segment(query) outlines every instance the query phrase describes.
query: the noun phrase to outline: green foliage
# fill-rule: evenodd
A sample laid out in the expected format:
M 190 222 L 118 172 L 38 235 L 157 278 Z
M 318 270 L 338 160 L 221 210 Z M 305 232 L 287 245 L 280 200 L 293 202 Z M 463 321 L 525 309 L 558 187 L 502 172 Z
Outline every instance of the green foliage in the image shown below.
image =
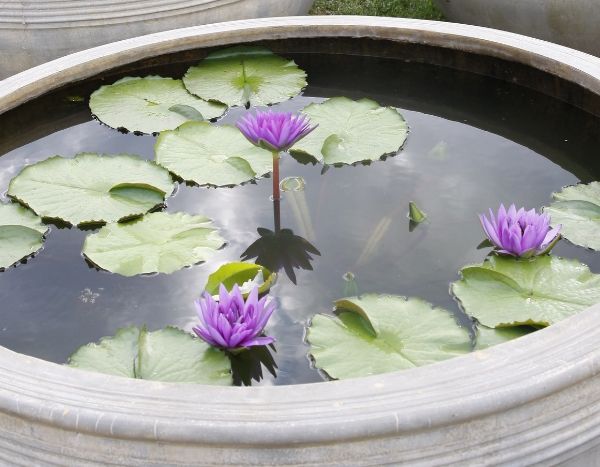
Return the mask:
M 229 292 L 237 284 L 241 289 L 245 283 L 255 282 L 259 287 L 259 294 L 266 293 L 273 284 L 277 276 L 266 268 L 258 264 L 242 262 L 234 262 L 225 264 L 209 276 L 207 283 L 205 287 L 205 291 L 212 295 L 218 294 L 220 285 L 222 283 Z M 257 276 L 261 276 L 263 281 L 257 281 Z M 247 296 L 249 292 L 243 290 L 243 294 Z
M 132 326 L 119 329 L 114 336 L 102 338 L 98 343 L 90 343 L 81 347 L 71 355 L 68 362 L 69 366 L 85 370 L 131 378 L 169 382 L 192 383 L 215 385 L 231 385 L 232 381 L 229 360 L 225 354 L 180 329 L 169 327 L 149 333 L 145 327 L 140 328 Z
M 82 251 L 90 261 L 103 269 L 126 276 L 148 273 L 171 273 L 186 266 L 190 266 L 207 259 L 218 249 L 224 245 L 224 241 L 212 225 L 210 219 L 202 216 L 194 216 L 182 213 L 155 212 L 133 222 L 106 225 L 96 233 L 86 237 Z
M 535 331 L 536 328 L 529 326 L 519 326 L 496 328 L 490 328 L 479 324 L 476 329 L 476 342 L 474 350 L 480 350 L 504 343 L 523 336 Z
M 6 268 L 14 264 L 24 258 L 35 253 L 42 247 L 45 235 L 48 229 L 42 224 L 41 219 L 31 211 L 15 203 L 9 204 L 0 204 L 0 268 Z
M 78 155 L 71 159 L 56 156 L 26 167 L 9 183 L 8 195 L 27 205 L 41 217 L 59 219 L 75 225 L 89 223 L 113 222 L 143 214 L 164 202 L 165 197 L 171 194 L 175 186 L 168 171 L 153 163 L 131 155 L 102 156 L 98 154 L 86 153 Z
M 544 212 L 550 215 L 553 226 L 562 225 L 561 234 L 574 244 L 600 251 L 600 182 L 592 182 L 588 184 L 579 184 L 563 188 L 561 192 L 553 193 L 554 202 L 548 207 L 544 208 Z
M 600 275 L 592 274 L 587 266 L 576 260 L 547 256 L 541 256 L 526 260 L 520 260 L 510 257 L 494 256 L 488 258 L 482 265 L 468 266 L 461 270 L 462 279 L 452 284 L 451 291 L 460 302 L 466 313 L 474 317 L 482 324 L 491 328 L 522 325 L 548 326 L 600 302 Z
M 223 103 L 229 106 L 251 105 L 255 106 L 272 104 L 286 100 L 300 93 L 306 85 L 306 73 L 293 62 L 276 55 L 264 47 L 248 46 L 239 46 L 213 52 L 197 65 L 192 67 L 186 72 L 183 81 L 187 89 L 192 93 L 204 99 Z
M 382 107 L 375 101 L 368 99 L 362 99 L 355 101 L 345 97 L 335 97 L 318 104 L 313 103 L 303 109 L 303 113 L 309 116 L 312 124 L 318 124 L 317 128 L 291 148 L 292 153 L 307 154 L 326 164 L 348 164 L 368 160 L 376 160 L 384 155 L 397 152 L 407 139 L 408 127 L 403 117 L 396 109 L 389 107 Z
M 316 0 L 309 14 L 318 15 L 352 15 L 381 16 L 402 17 L 423 19 L 442 20 L 443 18 L 442 14 L 435 4 L 433 0 Z
M 185 180 L 194 182 L 200 185 L 224 186 L 241 184 L 271 171 L 273 167 L 273 161 L 271 152 L 257 147 L 250 143 L 237 128 L 227 125 L 217 126 L 204 122 L 189 122 L 172 131 L 165 131 L 160 134 L 155 145 L 156 162 Z
M 314 316 L 307 333 L 307 339 L 311 346 L 310 351 L 317 367 L 323 369 L 332 377 L 341 379 L 364 376 L 416 367 L 447 359 L 470 351 L 470 339 L 467 330 L 457 325 L 451 313 L 443 309 L 435 307 L 420 299 L 388 295 L 366 294 L 359 297 L 352 297 L 336 301 L 336 317 L 321 315 Z
M 135 131 L 145 133 L 154 133 L 175 128 L 189 120 L 208 119 L 218 117 L 224 113 L 226 107 L 220 104 L 205 101 L 188 93 L 183 85 L 182 81 L 158 76 L 149 76 L 144 78 L 136 77 L 126 77 L 110 85 L 102 86 L 90 96 L 90 108 L 92 112 L 100 121 L 113 128 L 124 128 L 130 131 Z

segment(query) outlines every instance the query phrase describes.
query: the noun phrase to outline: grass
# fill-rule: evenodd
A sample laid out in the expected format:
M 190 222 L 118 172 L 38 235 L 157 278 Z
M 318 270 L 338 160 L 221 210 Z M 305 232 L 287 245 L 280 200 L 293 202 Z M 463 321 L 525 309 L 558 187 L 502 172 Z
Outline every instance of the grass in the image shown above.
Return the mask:
M 440 20 L 444 18 L 438 8 L 434 5 L 433 0 L 316 0 L 312 8 L 310 13 L 314 15 L 353 15 L 382 16 L 401 17 Z

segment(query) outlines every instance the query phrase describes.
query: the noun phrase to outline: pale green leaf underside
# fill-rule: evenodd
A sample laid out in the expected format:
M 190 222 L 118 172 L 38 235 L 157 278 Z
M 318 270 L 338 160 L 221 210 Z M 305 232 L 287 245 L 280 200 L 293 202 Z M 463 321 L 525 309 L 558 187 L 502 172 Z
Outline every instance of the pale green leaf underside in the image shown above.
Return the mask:
M 126 276 L 149 273 L 171 273 L 184 267 L 194 265 L 211 257 L 215 251 L 224 245 L 224 241 L 207 217 L 194 216 L 183 213 L 156 212 L 148 214 L 141 219 L 126 223 L 108 224 L 96 233 L 87 236 L 83 248 L 84 255 L 93 263 L 103 269 Z
M 561 192 L 552 194 L 555 200 L 549 207 L 545 207 L 543 211 L 551 216 L 552 226 L 562 225 L 561 234 L 574 244 L 600 251 L 600 182 L 592 182 L 588 184 L 580 184 L 563 188 Z
M 26 167 L 9 183 L 8 195 L 27 205 L 42 217 L 57 218 L 75 225 L 84 223 L 111 222 L 142 214 L 163 203 L 166 196 L 172 193 L 174 185 L 168 171 L 152 163 L 130 155 L 103 156 L 86 153 L 71 159 L 56 156 Z
M 26 257 L 35 253 L 42 247 L 45 235 L 48 229 L 32 211 L 14 203 L 8 204 L 0 204 L 0 268 L 7 268 Z
M 271 171 L 273 166 L 272 156 L 270 152 L 252 145 L 241 133 L 237 128 L 230 126 L 218 126 L 203 122 L 189 122 L 174 130 L 161 133 L 158 138 L 155 146 L 156 162 L 185 180 L 194 182 L 200 185 L 208 184 L 218 186 L 235 185 L 246 182 Z
M 519 326 L 495 328 L 491 328 L 480 325 L 477 328 L 475 350 L 482 350 L 523 336 L 535 331 L 534 328 L 527 326 Z
M 386 295 L 367 294 L 360 297 L 348 298 L 336 301 L 337 317 L 322 315 L 314 315 L 307 337 L 311 347 L 310 352 L 314 358 L 317 366 L 327 372 L 332 377 L 341 379 L 371 375 L 416 367 L 444 360 L 470 351 L 469 331 L 457 325 L 451 313 L 443 309 L 434 307 L 421 299 Z
M 97 343 L 90 343 L 79 348 L 69 359 L 69 366 L 102 373 L 139 379 L 185 383 L 195 383 L 215 385 L 232 385 L 230 363 L 225 354 L 209 346 L 204 342 L 177 328 L 169 327 L 152 332 L 132 326 L 119 329 L 114 337 L 104 337 Z
M 90 96 L 90 108 L 92 113 L 105 124 L 113 128 L 124 128 L 130 131 L 136 131 L 144 133 L 154 133 L 176 128 L 190 119 L 197 120 L 199 116 L 208 119 L 215 118 L 223 114 L 226 109 L 223 105 L 211 102 L 207 102 L 187 92 L 181 80 L 156 76 L 149 76 L 144 78 L 136 77 L 128 77 L 120 80 L 111 85 L 102 86 Z
M 203 61 L 189 69 L 184 76 L 183 81 L 187 89 L 192 93 L 204 99 L 218 101 L 231 106 L 245 105 L 262 106 L 283 101 L 299 94 L 306 85 L 306 73 L 297 66 L 294 62 L 275 55 L 264 47 L 242 46 L 218 51 L 208 55 Z
M 259 288 L 259 293 L 264 293 L 268 291 L 277 276 L 265 267 L 252 263 L 238 262 L 226 263 L 209 276 L 205 289 L 209 294 L 214 295 L 218 294 L 220 285 L 223 284 L 229 292 L 236 284 L 240 287 L 245 283 L 256 278 L 258 273 L 262 271 L 264 282 Z
M 489 327 L 528 325 L 547 326 L 566 318 L 600 301 L 600 275 L 592 274 L 587 266 L 575 260 L 547 256 L 543 256 L 528 260 L 521 260 L 493 255 L 480 266 L 468 266 L 461 270 L 462 279 L 452 284 L 452 292 L 459 301 L 466 313 L 474 317 L 482 324 Z
M 407 124 L 402 116 L 396 109 L 389 107 L 381 107 L 374 101 L 367 99 L 356 101 L 343 97 L 335 97 L 319 104 L 309 104 L 302 112 L 309 116 L 312 124 L 319 124 L 316 129 L 292 147 L 291 152 L 308 154 L 327 164 L 350 164 L 362 161 L 379 159 L 383 155 L 397 152 L 402 146 L 407 138 L 408 130 Z

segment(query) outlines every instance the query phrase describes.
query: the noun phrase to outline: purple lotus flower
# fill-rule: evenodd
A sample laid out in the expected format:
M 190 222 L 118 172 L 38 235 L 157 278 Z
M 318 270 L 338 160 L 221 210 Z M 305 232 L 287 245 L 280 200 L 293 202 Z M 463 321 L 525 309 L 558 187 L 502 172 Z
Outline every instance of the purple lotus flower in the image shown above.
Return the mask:
M 490 208 L 490 219 L 483 215 L 479 216 L 483 228 L 488 238 L 497 248 L 498 253 L 525 258 L 548 253 L 559 239 L 560 225 L 552 229 L 550 227 L 550 217 L 546 214 L 539 214 L 533 209 L 527 211 L 523 208 L 517 210 L 514 204 L 510 206 L 508 210 L 501 204 L 496 217 Z
M 230 294 L 226 289 L 221 283 L 218 303 L 207 291 L 194 302 L 201 323 L 192 329 L 196 335 L 212 346 L 230 350 L 254 346 L 266 345 L 275 341 L 274 337 L 260 335 L 275 309 L 275 304 L 271 302 L 267 304 L 267 297 L 258 300 L 258 287 L 254 287 L 245 302 L 238 286 L 234 286 Z
M 254 114 L 248 113 L 237 123 L 237 127 L 250 142 L 255 145 L 267 150 L 280 152 L 288 150 L 292 145 L 315 129 L 316 125 L 311 127 L 309 119 L 306 115 L 298 114 L 294 114 L 290 112 L 276 112 L 269 110 L 267 111 L 258 111 Z

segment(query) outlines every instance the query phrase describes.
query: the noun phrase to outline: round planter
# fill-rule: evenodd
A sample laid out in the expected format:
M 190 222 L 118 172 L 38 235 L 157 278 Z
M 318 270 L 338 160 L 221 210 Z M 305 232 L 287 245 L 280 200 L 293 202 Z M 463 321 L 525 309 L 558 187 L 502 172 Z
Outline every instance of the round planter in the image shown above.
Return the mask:
M 282 16 L 305 15 L 315 0 L 81 0 L 57 1 L 49 0 L 24 1 L 20 0 L 6 0 L 0 4 L 0 79 L 47 61 L 84 49 L 137 36 L 183 27 L 240 19 Z
M 515 341 L 430 366 L 359 379 L 296 386 L 242 388 L 163 383 L 113 377 L 73 369 L 15 353 L 0 347 L 0 463 L 15 465 L 320 465 L 551 465 L 588 466 L 600 455 L 600 325 L 600 304 L 555 325 Z M 556 45 L 509 33 L 462 25 L 402 19 L 355 17 L 312 17 L 239 21 L 170 31 L 98 47 L 47 63 L 0 82 L 0 114 L 47 92 L 93 76 L 139 68 L 178 53 L 201 55 L 206 48 L 258 41 L 324 52 L 332 40 L 344 45 L 344 53 L 375 53 L 443 65 L 513 80 L 600 115 L 600 59 Z
M 510 31 L 554 42 L 600 56 L 600 42 L 598 38 L 598 24 L 600 20 L 600 9 L 596 0 L 530 0 L 524 1 L 502 0 L 435 0 L 448 20 L 463 23 L 483 26 Z

